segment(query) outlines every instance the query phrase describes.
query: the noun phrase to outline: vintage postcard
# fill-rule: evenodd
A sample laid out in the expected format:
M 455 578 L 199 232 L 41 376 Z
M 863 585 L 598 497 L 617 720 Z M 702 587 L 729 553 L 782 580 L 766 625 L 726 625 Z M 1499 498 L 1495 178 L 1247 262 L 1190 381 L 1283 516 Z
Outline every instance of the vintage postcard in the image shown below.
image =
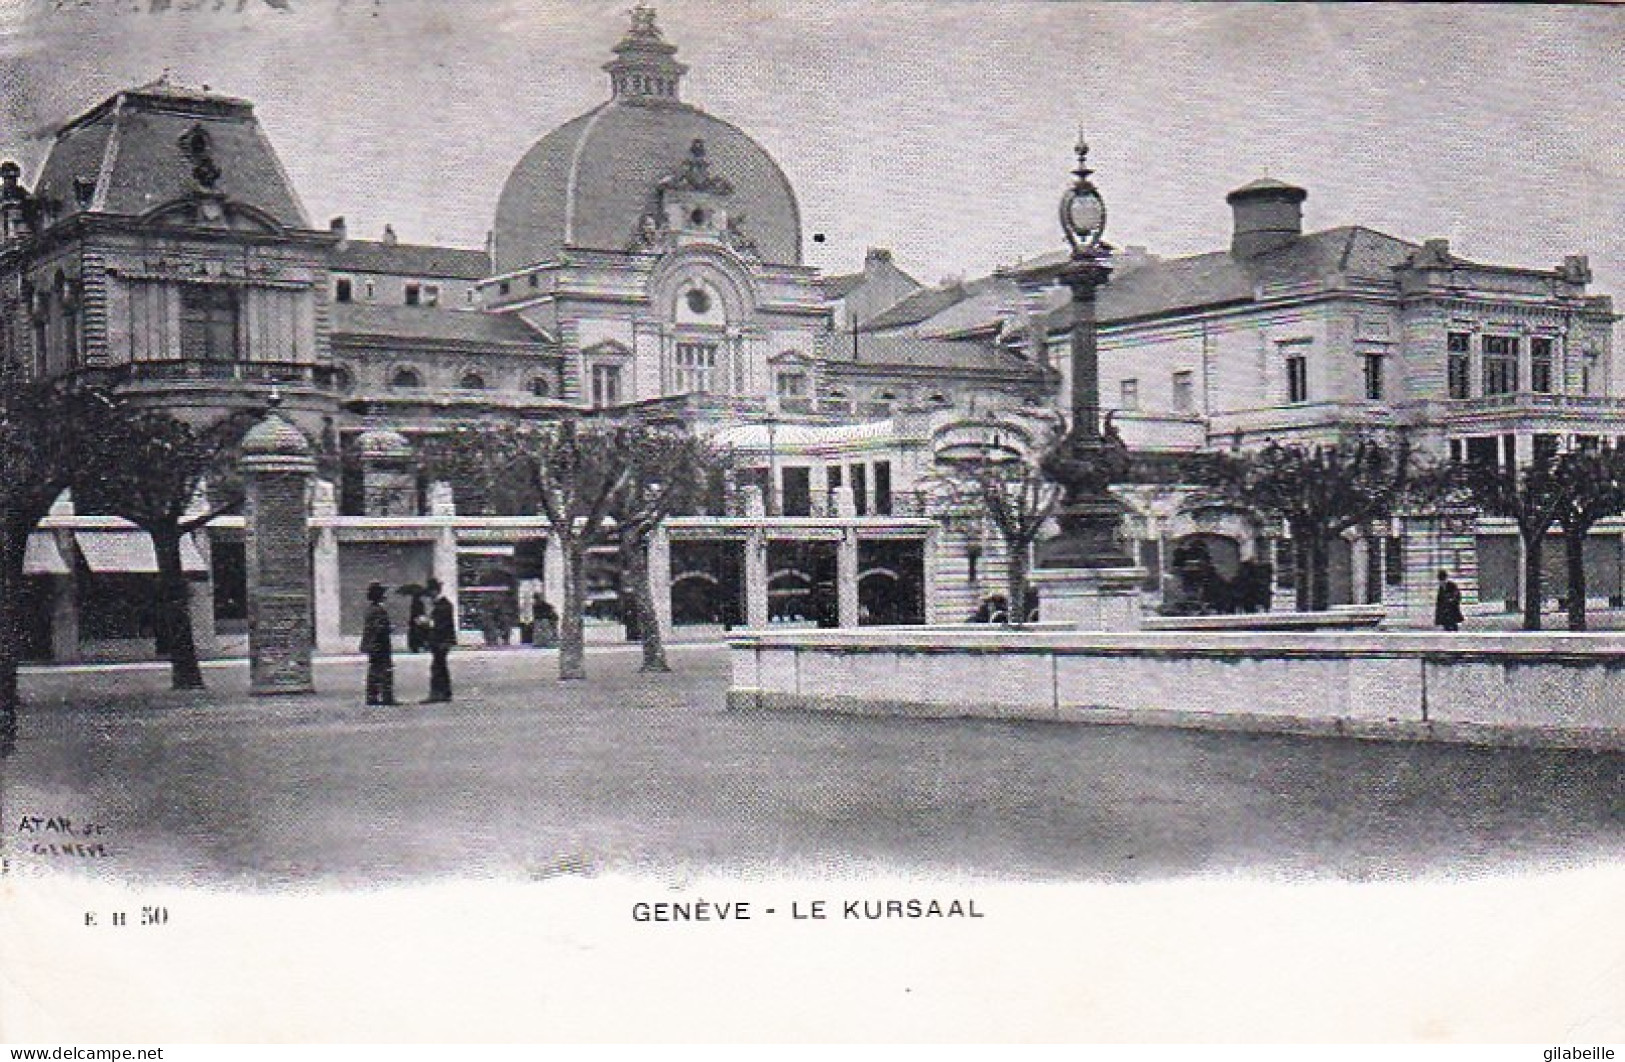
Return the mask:
M 613 1041 L 1528 1043 L 1552 1058 L 1606 1058 L 1625 1026 L 1625 383 L 1617 298 L 1625 289 L 1625 14 L 1618 7 L 650 0 L 0 0 L 0 1041 L 30 1046 Z

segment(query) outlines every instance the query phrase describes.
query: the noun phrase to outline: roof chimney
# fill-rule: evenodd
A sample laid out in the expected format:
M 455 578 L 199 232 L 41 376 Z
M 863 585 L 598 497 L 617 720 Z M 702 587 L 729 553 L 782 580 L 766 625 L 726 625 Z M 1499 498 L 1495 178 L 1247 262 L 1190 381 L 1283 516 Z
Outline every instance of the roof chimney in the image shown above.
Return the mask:
M 1308 194 L 1305 189 L 1264 177 L 1229 193 L 1226 198 L 1233 212 L 1232 256 L 1239 258 L 1250 258 L 1288 245 L 1302 234 L 1302 205 Z
M 386 223 L 383 231 L 382 242 L 386 245 L 394 245 L 398 243 L 398 238 L 392 224 Z
M 347 224 L 344 216 L 336 216 L 330 219 L 329 225 L 331 234 L 337 239 L 337 245 L 341 250 L 347 246 Z

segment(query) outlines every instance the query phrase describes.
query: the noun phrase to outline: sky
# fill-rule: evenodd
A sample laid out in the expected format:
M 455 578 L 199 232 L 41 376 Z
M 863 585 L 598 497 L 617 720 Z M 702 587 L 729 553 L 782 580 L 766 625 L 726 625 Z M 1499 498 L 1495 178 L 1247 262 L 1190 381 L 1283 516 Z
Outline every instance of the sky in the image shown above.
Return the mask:
M 1407 239 L 1449 238 L 1455 253 L 1474 260 L 1548 268 L 1570 253 L 1590 254 L 1598 291 L 1625 295 L 1625 6 L 1366 6 L 811 0 L 662 0 L 659 23 L 690 68 L 683 98 L 746 129 L 778 159 L 799 194 L 807 260 L 833 273 L 857 269 L 868 246 L 888 247 L 922 281 L 970 275 L 1064 246 L 1055 216 L 1081 126 L 1110 212 L 1107 240 L 1172 256 L 1220 249 L 1229 243 L 1227 191 L 1265 174 L 1306 186 L 1308 229 L 1358 223 Z M 250 98 L 317 226 L 344 214 L 354 235 L 376 237 L 388 221 L 405 241 L 482 245 L 506 174 L 533 141 L 608 97 L 602 65 L 626 29 L 628 0 L 276 0 L 149 0 L 0 0 L 0 156 L 18 158 L 31 180 L 52 127 L 118 90 L 159 76 Z

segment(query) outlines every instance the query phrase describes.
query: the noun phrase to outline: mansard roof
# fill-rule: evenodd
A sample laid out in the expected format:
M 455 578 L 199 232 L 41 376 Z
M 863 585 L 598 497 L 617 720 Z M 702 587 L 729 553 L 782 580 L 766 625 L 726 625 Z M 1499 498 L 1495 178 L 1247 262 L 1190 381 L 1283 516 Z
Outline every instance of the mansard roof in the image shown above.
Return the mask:
M 431 278 L 451 278 L 469 280 L 482 280 L 492 275 L 490 257 L 484 250 L 428 245 L 350 239 L 335 248 L 330 259 L 333 271 Z
M 254 208 L 287 228 L 309 228 L 306 212 L 248 101 L 205 91 L 159 82 L 121 91 L 59 129 L 34 191 L 62 218 L 81 211 L 139 216 L 166 204 L 208 193 Z
M 424 344 L 445 343 L 536 347 L 549 344 L 549 338 L 516 315 L 473 310 L 454 310 L 428 307 L 350 302 L 332 306 L 331 331 L 336 341 L 365 337 L 390 340 L 416 341 Z

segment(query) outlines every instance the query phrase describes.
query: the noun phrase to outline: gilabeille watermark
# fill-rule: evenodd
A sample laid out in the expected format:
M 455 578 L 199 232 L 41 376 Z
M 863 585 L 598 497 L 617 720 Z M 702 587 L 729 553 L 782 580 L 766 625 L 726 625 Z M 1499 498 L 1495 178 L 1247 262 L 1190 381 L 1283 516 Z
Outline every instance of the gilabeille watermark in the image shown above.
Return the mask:
M 1611 1060 L 1616 1058 L 1614 1048 L 1606 1046 L 1591 1046 L 1587 1047 L 1547 1047 L 1543 1054 L 1543 1062 L 1559 1062 L 1559 1060 Z

